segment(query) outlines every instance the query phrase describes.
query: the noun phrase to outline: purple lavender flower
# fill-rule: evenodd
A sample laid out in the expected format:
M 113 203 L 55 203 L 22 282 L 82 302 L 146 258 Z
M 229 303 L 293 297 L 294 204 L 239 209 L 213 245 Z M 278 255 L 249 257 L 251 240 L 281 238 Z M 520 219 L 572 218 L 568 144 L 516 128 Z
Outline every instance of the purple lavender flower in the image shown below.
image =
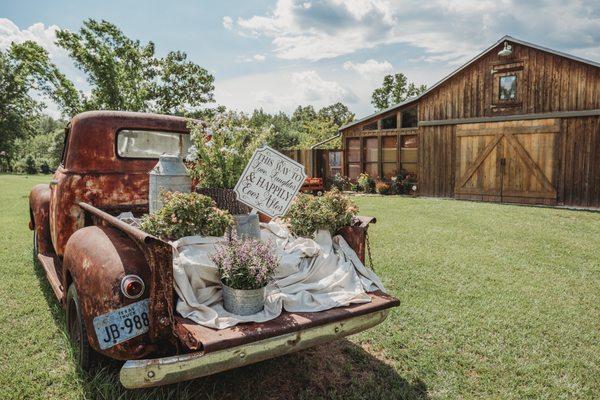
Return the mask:
M 222 282 L 226 285 L 235 289 L 239 289 L 248 290 L 261 288 L 267 285 L 273 276 L 278 264 L 277 258 L 268 245 L 252 238 L 240 239 L 234 236 L 226 245 L 218 246 L 216 251 L 211 257 L 214 263 L 217 265 Z

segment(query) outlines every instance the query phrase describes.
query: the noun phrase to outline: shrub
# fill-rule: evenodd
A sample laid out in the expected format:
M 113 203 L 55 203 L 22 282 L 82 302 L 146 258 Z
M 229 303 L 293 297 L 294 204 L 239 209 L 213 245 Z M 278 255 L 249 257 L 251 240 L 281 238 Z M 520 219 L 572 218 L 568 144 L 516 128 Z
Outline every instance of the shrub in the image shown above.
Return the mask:
M 374 193 L 375 191 L 375 180 L 372 178 L 366 173 L 361 173 L 357 179 L 357 182 L 362 191 L 366 193 Z
M 229 213 L 216 207 L 216 203 L 209 197 L 196 193 L 162 192 L 163 207 L 152 214 L 145 215 L 142 219 L 141 229 L 155 236 L 171 240 L 176 240 L 182 237 L 195 235 L 206 236 L 223 236 L 227 227 L 233 225 L 233 219 Z
M 39 168 L 40 172 L 44 174 L 48 174 L 52 172 L 51 171 L 50 166 L 48 160 L 44 159 L 39 163 Z
M 349 178 L 338 173 L 333 176 L 331 183 L 332 186 L 336 188 L 340 191 L 342 191 L 350 189 L 351 185 Z
M 256 128 L 250 125 L 247 117 L 231 112 L 217 114 L 207 122 L 189 122 L 193 145 L 189 151 L 187 161 L 194 164 L 190 171 L 190 176 L 198 183 L 198 187 L 205 188 L 222 188 L 233 189 L 254 151 L 265 142 L 270 131 L 265 128 Z
M 376 184 L 376 190 L 378 194 L 385 195 L 391 194 L 391 188 L 390 184 L 387 183 L 382 181 L 378 181 Z
M 416 183 L 416 177 L 412 174 L 404 170 L 403 169 L 395 179 L 398 194 L 409 194 L 413 187 Z
M 259 289 L 267 285 L 273 277 L 278 264 L 278 260 L 270 247 L 264 243 L 252 238 L 242 239 L 234 237 L 226 245 L 218 246 L 216 251 L 211 257 L 218 269 L 221 281 L 226 285 L 234 289 L 248 290 Z
M 25 160 L 25 172 L 28 174 L 36 174 L 37 170 L 36 163 L 34 159 L 31 155 L 28 155 Z
M 357 214 L 358 210 L 357 206 L 346 196 L 335 188 L 318 197 L 304 194 L 299 194 L 293 202 L 290 209 L 284 218 L 289 225 L 291 232 L 295 235 L 301 237 L 312 237 L 315 232 L 319 229 L 328 229 L 333 236 L 342 227 L 351 225 L 353 217 Z

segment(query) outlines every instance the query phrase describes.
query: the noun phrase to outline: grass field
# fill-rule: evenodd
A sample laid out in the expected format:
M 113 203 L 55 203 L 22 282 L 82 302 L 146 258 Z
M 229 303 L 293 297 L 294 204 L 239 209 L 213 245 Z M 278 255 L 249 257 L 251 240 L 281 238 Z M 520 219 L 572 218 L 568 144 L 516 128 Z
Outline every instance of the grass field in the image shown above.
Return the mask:
M 49 177 L 0 176 L 0 399 L 147 398 L 257 398 L 430 399 L 483 398 L 512 399 L 600 399 L 600 213 L 428 199 L 388 197 L 356 197 L 363 215 L 377 215 L 379 222 L 370 229 L 376 269 L 390 292 L 401 300 L 401 304 L 381 326 L 343 341 L 203 379 L 154 390 L 126 391 L 118 385 L 118 364 L 110 365 L 91 377 L 74 368 L 72 352 L 65 334 L 63 312 L 53 299 L 42 272 L 34 267 L 31 260 L 31 233 L 28 229 L 27 193 L 34 183 L 49 181 Z

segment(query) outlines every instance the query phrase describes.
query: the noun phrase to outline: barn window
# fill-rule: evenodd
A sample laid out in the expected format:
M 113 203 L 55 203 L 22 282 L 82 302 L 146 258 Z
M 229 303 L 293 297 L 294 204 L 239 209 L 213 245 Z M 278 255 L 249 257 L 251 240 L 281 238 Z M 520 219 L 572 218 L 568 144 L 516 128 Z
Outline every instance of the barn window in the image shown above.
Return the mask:
M 400 156 L 401 162 L 401 169 L 415 176 L 416 176 L 418 167 L 418 153 L 417 155 L 418 147 L 418 139 L 417 135 L 402 135 L 401 138 L 401 152 Z
M 378 129 L 378 125 L 376 120 L 375 122 L 370 123 L 363 126 L 362 129 L 363 130 L 376 130 Z
M 348 177 L 352 179 L 356 179 L 361 172 L 360 142 L 360 138 L 349 138 L 347 141 L 347 163 Z
M 504 76 L 499 76 L 499 100 L 512 100 L 516 99 L 517 87 L 517 79 L 516 75 L 508 75 Z
M 400 127 L 405 128 L 417 127 L 418 120 L 417 113 L 417 109 L 415 108 L 411 108 L 401 112 L 402 119 L 402 123 Z
M 382 174 L 384 179 L 391 179 L 392 177 L 397 175 L 397 136 L 383 136 L 382 139 Z
M 379 160 L 378 141 L 378 137 L 369 137 L 364 139 L 364 170 L 369 176 L 374 177 L 379 177 L 378 168 Z
M 386 118 L 382 119 L 381 123 L 382 125 L 382 129 L 396 129 L 397 127 L 397 119 L 396 115 L 393 115 Z

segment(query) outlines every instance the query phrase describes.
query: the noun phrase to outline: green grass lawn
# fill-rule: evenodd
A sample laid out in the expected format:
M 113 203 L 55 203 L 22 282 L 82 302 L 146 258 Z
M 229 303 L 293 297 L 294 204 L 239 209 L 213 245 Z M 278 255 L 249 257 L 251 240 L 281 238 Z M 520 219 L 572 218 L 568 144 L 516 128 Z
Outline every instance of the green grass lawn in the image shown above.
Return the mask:
M 363 215 L 375 215 L 379 222 L 371 228 L 371 240 L 376 269 L 390 292 L 401 300 L 401 306 L 393 311 L 385 324 L 346 340 L 203 379 L 153 390 L 127 391 L 118 386 L 118 363 L 108 365 L 92 377 L 77 371 L 64 329 L 63 313 L 53 298 L 42 272 L 34 267 L 31 260 L 31 233 L 28 229 L 27 195 L 33 184 L 49 181 L 49 177 L 0 176 L 0 399 L 145 398 L 302 398 L 443 399 L 472 398 L 523 399 L 600 398 L 600 213 L 431 199 L 387 197 L 355 197 Z

